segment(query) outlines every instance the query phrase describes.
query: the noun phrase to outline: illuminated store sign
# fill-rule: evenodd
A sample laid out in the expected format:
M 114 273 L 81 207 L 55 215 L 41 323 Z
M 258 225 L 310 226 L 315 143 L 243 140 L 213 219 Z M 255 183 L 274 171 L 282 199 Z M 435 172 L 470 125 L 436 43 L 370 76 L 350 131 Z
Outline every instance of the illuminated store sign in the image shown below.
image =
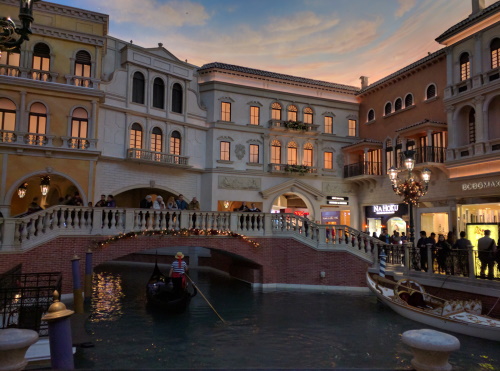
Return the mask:
M 382 205 L 374 205 L 373 208 L 373 212 L 378 215 L 387 214 L 393 214 L 397 212 L 399 208 L 399 205 L 397 204 L 384 204 Z
M 349 204 L 348 199 L 348 197 L 331 196 L 327 196 L 327 204 L 332 205 L 347 205 Z
M 500 180 L 495 180 L 491 181 L 485 181 L 479 182 L 463 183 L 462 186 L 462 190 L 464 191 L 477 190 L 500 187 Z

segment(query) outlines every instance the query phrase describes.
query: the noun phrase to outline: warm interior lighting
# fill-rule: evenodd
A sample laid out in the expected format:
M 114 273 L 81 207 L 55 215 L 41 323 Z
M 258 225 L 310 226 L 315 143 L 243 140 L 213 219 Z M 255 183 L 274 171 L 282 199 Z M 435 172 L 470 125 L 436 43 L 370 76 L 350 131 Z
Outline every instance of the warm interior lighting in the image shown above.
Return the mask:
M 40 188 L 41 188 L 41 192 L 43 196 L 46 196 L 50 187 L 50 177 L 47 175 L 41 177 Z
M 389 176 L 391 181 L 396 181 L 398 174 L 398 173 L 397 169 L 393 166 L 388 170 L 388 174 Z
M 223 201 L 223 205 L 225 209 L 228 209 L 230 204 L 230 201 Z
M 24 183 L 20 185 L 17 191 L 19 198 L 24 198 L 26 194 L 27 190 L 28 183 Z
M 405 158 L 404 162 L 406 169 L 410 172 L 413 170 L 415 161 L 414 158 L 415 151 L 409 150 L 403 152 Z
M 422 178 L 425 183 L 428 183 L 430 180 L 431 172 L 428 168 L 424 168 L 424 170 L 422 172 Z

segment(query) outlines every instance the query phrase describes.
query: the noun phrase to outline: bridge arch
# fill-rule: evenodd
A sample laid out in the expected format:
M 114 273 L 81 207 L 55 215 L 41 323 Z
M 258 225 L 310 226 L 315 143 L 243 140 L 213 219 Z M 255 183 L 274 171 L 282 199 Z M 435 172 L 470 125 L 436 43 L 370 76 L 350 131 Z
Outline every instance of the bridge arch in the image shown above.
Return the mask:
M 154 200 L 160 194 L 163 198 L 165 202 L 166 202 L 170 196 L 174 196 L 175 199 L 181 192 L 176 191 L 171 188 L 162 185 L 150 184 L 137 184 L 139 185 L 126 186 L 115 190 L 113 195 L 116 202 L 118 206 L 123 207 L 138 208 L 141 200 L 147 195 L 152 195 Z

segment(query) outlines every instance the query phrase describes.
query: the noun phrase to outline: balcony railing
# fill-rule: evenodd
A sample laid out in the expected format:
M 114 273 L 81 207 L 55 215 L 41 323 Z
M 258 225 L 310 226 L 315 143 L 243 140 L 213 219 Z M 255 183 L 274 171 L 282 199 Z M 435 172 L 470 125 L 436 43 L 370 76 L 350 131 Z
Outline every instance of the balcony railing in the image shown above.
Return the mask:
M 65 75 L 66 83 L 66 84 L 71 85 L 82 87 L 89 88 L 97 89 L 99 81 L 100 80 L 89 77 L 78 76 L 72 75 Z
M 414 157 L 416 165 L 424 163 L 444 163 L 446 159 L 446 148 L 442 147 L 429 146 L 426 146 L 415 149 L 415 153 Z M 404 155 L 402 152 L 398 158 L 397 167 L 404 167 Z
M 44 134 L 14 131 L 4 130 L 0 130 L 0 145 L 14 145 L 31 146 L 49 148 L 65 148 L 75 150 L 96 150 L 97 139 L 92 139 L 76 137 L 60 137 L 63 143 L 62 146 L 54 146 L 53 142 L 55 137 L 57 136 Z
M 347 178 L 356 176 L 365 175 L 376 176 L 383 175 L 382 168 L 382 163 L 380 162 L 363 161 L 357 163 L 346 165 L 344 167 L 344 178 Z
M 19 67 L 15 66 L 0 64 L 0 75 L 6 76 L 19 77 L 21 76 L 21 72 Z
M 318 125 L 304 123 L 299 121 L 292 121 L 274 120 L 270 120 L 269 123 L 269 128 L 288 130 L 291 130 L 307 132 L 316 132 L 318 128 Z
M 143 160 L 158 163 L 176 165 L 185 166 L 189 166 L 188 161 L 190 157 L 152 151 L 141 149 L 132 148 L 127 150 L 127 157 L 131 159 Z
M 279 164 L 272 163 L 268 165 L 269 167 L 269 172 L 274 173 L 283 173 L 293 175 L 317 174 L 317 167 L 302 165 Z
M 32 69 L 28 74 L 29 78 L 40 81 L 51 82 L 55 82 L 58 75 L 57 73 L 49 71 L 40 70 Z

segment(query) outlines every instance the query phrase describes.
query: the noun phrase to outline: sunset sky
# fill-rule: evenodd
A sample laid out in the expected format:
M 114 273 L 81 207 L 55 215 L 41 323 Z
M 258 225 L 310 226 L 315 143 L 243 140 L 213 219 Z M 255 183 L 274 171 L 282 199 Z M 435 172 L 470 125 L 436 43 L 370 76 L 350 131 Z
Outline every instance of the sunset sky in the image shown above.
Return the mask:
M 366 75 L 372 83 L 442 47 L 434 39 L 451 26 L 468 17 L 472 9 L 470 0 L 187 0 L 57 0 L 52 2 L 90 10 L 111 15 L 109 35 L 146 47 L 156 47 L 159 42 L 178 58 L 199 66 L 212 62 L 220 62 L 297 76 L 356 86 L 360 85 L 359 76 Z M 486 6 L 491 5 L 495 0 L 486 0 Z

